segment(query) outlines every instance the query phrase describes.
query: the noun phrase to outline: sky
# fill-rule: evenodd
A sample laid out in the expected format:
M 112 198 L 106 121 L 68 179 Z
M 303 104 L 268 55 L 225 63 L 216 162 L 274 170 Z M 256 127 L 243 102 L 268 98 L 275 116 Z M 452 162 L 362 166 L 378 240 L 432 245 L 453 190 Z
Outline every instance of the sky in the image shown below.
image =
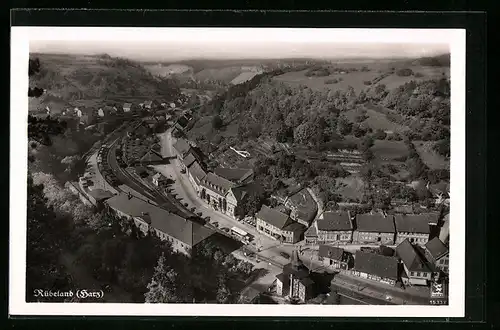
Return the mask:
M 231 40 L 222 41 L 218 40 L 190 41 L 146 41 L 80 40 L 76 41 L 64 40 L 31 40 L 30 45 L 30 52 L 45 53 L 90 54 L 97 54 L 106 53 L 112 56 L 118 56 L 140 61 L 177 61 L 200 58 L 209 59 L 255 59 L 306 58 L 340 59 L 345 58 L 385 58 L 431 56 L 450 52 L 448 45 L 444 43 L 353 43 L 302 41 L 275 41 Z

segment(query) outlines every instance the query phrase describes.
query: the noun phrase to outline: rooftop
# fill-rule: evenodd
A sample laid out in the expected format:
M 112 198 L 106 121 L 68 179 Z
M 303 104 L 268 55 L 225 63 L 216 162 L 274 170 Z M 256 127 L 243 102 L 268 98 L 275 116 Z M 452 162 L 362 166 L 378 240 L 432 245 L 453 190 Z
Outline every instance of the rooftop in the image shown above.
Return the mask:
M 301 233 L 305 231 L 306 229 L 307 228 L 303 225 L 297 222 L 291 222 L 291 223 L 287 225 L 282 229 L 285 231 L 293 232 L 297 233 Z
M 341 231 L 352 230 L 353 228 L 348 212 L 323 212 L 323 218 L 318 219 L 317 222 L 318 230 L 327 231 Z
M 425 244 L 425 247 L 434 259 L 438 259 L 444 255 L 448 253 L 448 249 L 444 243 L 437 237 L 436 237 L 431 240 Z
M 234 183 L 216 175 L 216 174 L 212 173 L 208 173 L 206 177 L 201 181 L 201 185 L 208 189 L 214 191 L 214 189 L 221 194 L 224 195 L 226 194 L 228 190 L 234 187 Z
M 174 144 L 173 146 L 176 151 L 180 153 L 179 154 L 183 155 L 189 151 L 190 147 L 189 143 L 184 139 L 178 139 Z
M 206 173 L 197 161 L 195 161 L 189 168 L 189 172 L 192 177 L 199 183 L 207 174 Z
M 398 276 L 398 262 L 397 258 L 384 256 L 378 254 L 372 253 L 368 253 L 362 252 L 358 250 L 355 255 L 355 264 L 354 269 L 358 271 L 374 275 L 381 277 L 386 278 L 397 280 Z
M 243 182 L 253 175 L 253 170 L 251 169 L 233 168 L 227 168 L 219 167 L 214 170 L 215 174 L 228 180 L 236 183 Z
M 409 271 L 422 271 L 427 272 L 431 271 L 427 265 L 426 261 L 423 258 L 417 251 L 415 247 L 410 243 L 408 239 L 406 239 L 396 247 L 396 253 L 401 260 Z
M 316 225 L 312 225 L 305 231 L 304 236 L 307 237 L 318 237 Z
M 394 216 L 391 215 L 385 216 L 381 214 L 360 214 L 356 216 L 357 231 L 368 232 L 395 233 Z
M 191 153 L 188 153 L 184 159 L 182 161 L 186 167 L 188 167 L 192 165 L 196 160 L 195 156 Z
M 429 217 L 425 214 L 408 214 L 404 215 L 400 214 L 395 215 L 395 220 L 396 230 L 399 232 L 406 232 L 415 233 L 430 234 L 429 220 L 430 221 Z
M 191 247 L 199 243 L 213 234 L 211 230 L 200 225 L 192 222 L 181 217 L 133 196 L 123 193 L 107 200 L 107 204 L 111 207 L 133 217 L 142 218 L 146 217 L 150 219 L 152 227 L 175 238 Z
M 114 194 L 106 190 L 100 189 L 93 189 L 89 191 L 89 195 L 90 195 L 97 201 L 104 200 L 110 198 L 114 196 Z
M 319 247 L 318 254 L 320 257 L 329 258 L 335 260 L 341 261 L 343 260 L 344 250 L 340 248 L 332 246 L 326 245 L 320 245 Z
M 260 211 L 256 214 L 256 218 L 258 218 L 265 222 L 270 224 L 280 229 L 283 229 L 286 225 L 289 219 L 289 216 L 283 213 L 269 207 L 265 205 L 262 205 L 262 207 Z
M 315 217 L 318 209 L 317 204 L 307 189 L 301 189 L 301 190 L 292 195 L 288 198 L 286 203 L 288 207 L 295 208 L 297 217 L 304 220 L 308 221 Z
M 123 106 L 125 108 L 130 108 L 132 105 L 132 103 L 124 103 Z
M 149 163 L 162 161 L 163 159 L 158 153 L 151 149 L 141 158 L 141 162 L 145 162 Z

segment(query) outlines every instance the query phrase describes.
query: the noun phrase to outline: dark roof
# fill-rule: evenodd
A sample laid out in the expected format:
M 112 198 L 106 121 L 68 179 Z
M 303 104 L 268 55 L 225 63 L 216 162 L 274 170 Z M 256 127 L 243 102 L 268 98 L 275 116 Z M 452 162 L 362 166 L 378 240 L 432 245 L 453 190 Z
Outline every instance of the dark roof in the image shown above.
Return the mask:
M 318 230 L 329 231 L 339 231 L 352 230 L 353 228 L 348 212 L 323 212 L 323 219 L 318 219 L 317 222 Z
M 231 188 L 231 190 L 237 201 L 239 201 L 243 200 L 246 196 L 254 194 L 257 194 L 261 192 L 262 188 L 257 182 L 251 182 L 249 183 L 244 185 L 238 186 Z
M 214 170 L 215 174 L 228 180 L 236 183 L 241 182 L 243 182 L 253 174 L 253 170 L 251 169 L 233 168 L 225 168 L 219 167 Z
M 188 167 L 192 165 L 196 160 L 195 156 L 191 153 L 188 153 L 187 155 L 182 161 L 186 167 Z
M 304 236 L 309 237 L 318 237 L 316 226 L 313 225 L 309 227 L 304 234 Z
M 430 234 L 429 219 L 425 214 L 418 214 L 420 215 L 412 214 L 403 215 L 398 213 L 395 217 L 395 223 L 397 232 L 406 232 L 417 233 Z
M 291 222 L 291 223 L 285 226 L 282 230 L 292 232 L 301 233 L 305 231 L 306 229 L 307 228 L 303 225 L 297 222 Z
M 176 150 L 182 155 L 183 155 L 188 152 L 191 147 L 190 146 L 188 142 L 184 139 L 178 139 L 174 144 L 173 146 L 175 150 Z
M 191 247 L 202 241 L 212 235 L 213 231 L 198 224 L 185 219 L 181 217 L 133 196 L 130 199 L 127 194 L 123 193 L 107 200 L 107 204 L 111 207 L 120 211 L 133 217 L 149 219 L 152 227 L 175 238 Z
M 398 256 L 403 262 L 409 271 L 422 271 L 429 272 L 430 270 L 423 258 L 419 254 L 413 245 L 409 242 L 408 238 L 403 241 L 396 248 L 396 252 Z
M 427 250 L 431 255 L 436 260 L 440 258 L 444 255 L 448 253 L 448 249 L 442 241 L 437 237 L 436 237 L 431 240 L 424 245 Z
M 305 286 L 313 285 L 315 282 L 309 277 L 304 277 L 306 278 L 302 278 L 301 277 L 300 282 Z
M 208 173 L 206 177 L 201 181 L 201 185 L 210 190 L 215 191 L 222 195 L 225 195 L 234 185 L 232 182 L 225 179 L 216 175 L 213 173 Z
M 97 201 L 104 200 L 110 198 L 114 196 L 114 194 L 108 191 L 101 189 L 93 189 L 89 191 L 89 195 L 90 195 Z
M 296 208 L 295 213 L 298 218 L 307 221 L 313 220 L 316 215 L 318 209 L 317 204 L 307 189 L 304 188 L 289 197 L 286 202 L 288 207 Z
M 197 182 L 198 183 L 207 175 L 206 173 L 197 161 L 195 161 L 189 168 L 189 172 L 191 175 Z
M 340 248 L 332 246 L 324 245 L 320 245 L 319 248 L 318 255 L 321 257 L 327 258 L 335 260 L 341 261 L 343 260 L 344 250 Z
M 262 205 L 262 207 L 260 211 L 256 214 L 256 218 L 258 218 L 265 222 L 270 224 L 280 229 L 283 229 L 287 223 L 289 219 L 289 216 L 274 209 L 270 208 L 266 205 Z
M 158 153 L 151 149 L 141 158 L 141 162 L 158 162 L 163 160 L 163 159 Z
M 394 221 L 394 216 L 390 215 L 385 217 L 381 214 L 360 214 L 356 216 L 356 223 L 358 231 L 369 232 L 376 232 L 393 233 L 395 232 Z
M 176 123 L 182 127 L 182 128 L 186 127 L 189 121 L 186 117 L 182 116 L 178 118 Z
M 398 276 L 398 262 L 397 258 L 384 256 L 378 254 L 372 253 L 368 253 L 362 252 L 358 250 L 355 255 L 355 262 L 354 269 L 358 271 L 374 275 L 381 277 L 386 278 L 397 280 Z

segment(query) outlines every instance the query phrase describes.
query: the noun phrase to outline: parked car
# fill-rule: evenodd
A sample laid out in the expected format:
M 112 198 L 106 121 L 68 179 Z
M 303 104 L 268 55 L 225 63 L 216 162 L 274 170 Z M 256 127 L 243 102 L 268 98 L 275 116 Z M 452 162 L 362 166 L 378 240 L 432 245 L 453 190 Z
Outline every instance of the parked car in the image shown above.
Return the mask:
M 290 259 L 290 255 L 289 254 L 284 252 L 280 252 L 280 254 L 282 257 L 286 259 Z
M 218 222 L 213 222 L 213 224 L 212 222 L 213 226 L 218 227 L 219 226 Z
M 224 227 L 221 229 L 225 232 L 229 232 L 229 228 L 225 227 Z

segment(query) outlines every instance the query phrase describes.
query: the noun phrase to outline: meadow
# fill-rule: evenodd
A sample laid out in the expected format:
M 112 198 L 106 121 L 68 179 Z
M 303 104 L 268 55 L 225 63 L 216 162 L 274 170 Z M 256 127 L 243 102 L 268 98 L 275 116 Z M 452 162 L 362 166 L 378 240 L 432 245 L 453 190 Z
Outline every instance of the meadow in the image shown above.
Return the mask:
M 408 127 L 395 123 L 389 120 L 386 115 L 374 110 L 368 108 L 363 107 L 359 107 L 348 111 L 342 114 L 350 121 L 354 123 L 356 122 L 356 117 L 360 116 L 364 114 L 368 117 L 365 121 L 361 122 L 368 127 L 372 128 L 374 130 L 380 129 L 384 131 L 403 132 L 409 129 Z
M 435 142 L 418 141 L 414 142 L 415 147 L 421 158 L 424 163 L 431 169 L 449 169 L 450 163 L 449 165 L 449 160 L 435 152 L 432 148 Z

